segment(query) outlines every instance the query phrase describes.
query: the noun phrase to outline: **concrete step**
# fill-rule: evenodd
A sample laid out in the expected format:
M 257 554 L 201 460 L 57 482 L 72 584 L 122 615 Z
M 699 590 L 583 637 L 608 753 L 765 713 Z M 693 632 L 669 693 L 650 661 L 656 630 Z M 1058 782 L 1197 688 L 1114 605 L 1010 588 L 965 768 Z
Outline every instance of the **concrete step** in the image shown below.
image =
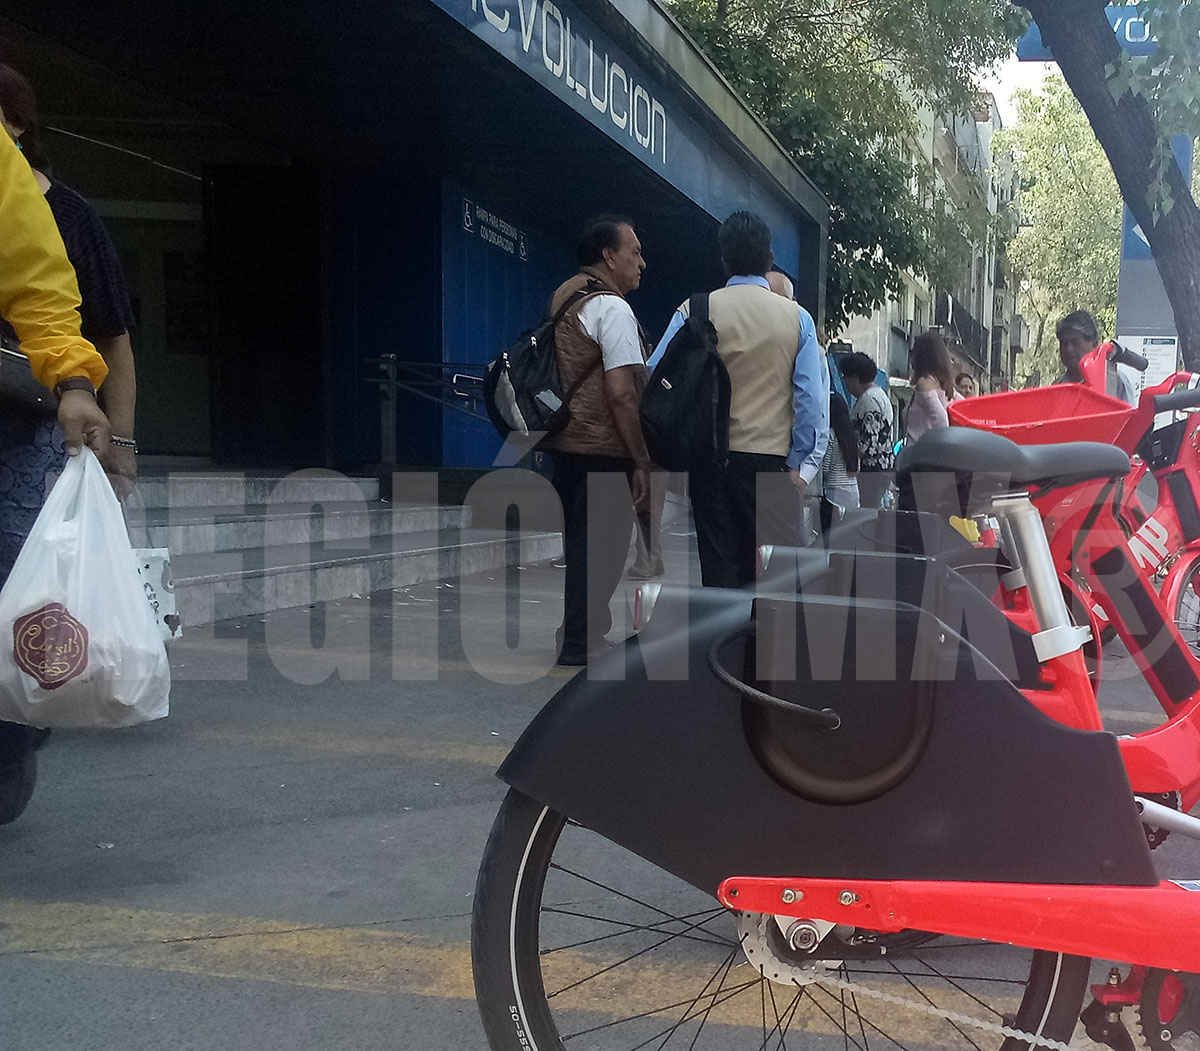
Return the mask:
M 345 503 L 363 500 L 370 502 L 378 500 L 380 495 L 379 480 L 373 477 L 350 477 L 325 469 L 308 469 L 289 473 L 174 471 L 169 473 L 143 472 L 138 477 L 138 491 L 147 510 L 175 508 L 242 508 L 270 504 L 300 504 L 318 502 Z
M 447 529 L 459 529 L 471 526 L 471 508 L 355 501 L 350 503 L 322 502 L 318 508 L 309 503 L 258 505 L 239 509 L 215 507 L 152 508 L 145 513 L 149 547 L 169 547 L 173 557 L 298 544 L 317 543 Z
M 185 627 L 335 599 L 359 596 L 408 585 L 497 569 L 512 564 L 524 565 L 559 557 L 562 551 L 559 533 L 522 533 L 517 539 L 502 531 L 465 528 L 421 531 L 324 544 L 299 543 L 206 554 L 186 554 L 172 559 L 178 613 Z

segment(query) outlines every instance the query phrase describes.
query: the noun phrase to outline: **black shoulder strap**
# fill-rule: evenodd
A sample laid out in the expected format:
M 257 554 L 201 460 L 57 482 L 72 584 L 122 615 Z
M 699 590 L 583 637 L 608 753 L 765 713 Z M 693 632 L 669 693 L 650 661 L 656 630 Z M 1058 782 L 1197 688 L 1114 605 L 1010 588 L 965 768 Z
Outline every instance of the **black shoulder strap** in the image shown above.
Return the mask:
M 601 290 L 599 283 L 592 279 L 587 285 L 570 294 L 554 315 L 551 321 L 552 327 L 556 328 L 570 308 L 584 298 Z
M 693 294 L 690 298 L 689 303 L 689 316 L 703 322 L 709 320 L 709 292 Z
M 587 285 L 573 293 L 557 313 L 552 324 L 556 328 L 567 310 L 576 303 L 590 295 L 605 291 L 602 285 L 593 278 Z M 568 389 L 565 394 L 565 403 L 569 404 L 572 399 L 588 378 L 599 368 L 603 361 L 602 350 L 601 353 L 591 365 L 584 371 Z

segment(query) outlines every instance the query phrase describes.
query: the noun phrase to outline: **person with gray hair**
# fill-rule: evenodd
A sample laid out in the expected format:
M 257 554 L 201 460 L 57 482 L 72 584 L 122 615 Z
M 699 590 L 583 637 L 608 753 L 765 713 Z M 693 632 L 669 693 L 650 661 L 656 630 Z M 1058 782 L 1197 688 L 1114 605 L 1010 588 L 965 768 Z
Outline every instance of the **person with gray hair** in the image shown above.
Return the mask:
M 555 328 L 555 352 L 564 387 L 574 389 L 567 426 L 542 442 L 553 462 L 552 484 L 562 501 L 565 568 L 563 622 L 555 635 L 559 666 L 581 667 L 613 646 L 605 637 L 612 627 L 610 604 L 624 566 L 634 514 L 648 511 L 651 464 L 640 425 L 639 406 L 646 379 L 644 335 L 626 296 L 638 288 L 646 265 L 632 222 L 623 216 L 601 215 L 587 221 L 578 245 L 579 272 L 559 286 L 552 298 L 551 314 L 562 312 Z M 606 475 L 618 484 L 606 498 L 589 497 L 591 475 Z
M 1079 367 L 1082 358 L 1095 349 L 1099 342 L 1098 328 L 1092 315 L 1087 310 L 1077 310 L 1061 318 L 1055 326 L 1055 333 L 1059 343 L 1060 358 L 1065 370 L 1056 382 L 1084 382 L 1084 377 Z
M 1086 310 L 1077 310 L 1068 314 L 1057 322 L 1055 329 L 1064 371 L 1054 383 L 1083 383 L 1085 378 L 1081 369 L 1081 360 L 1098 347 L 1100 340 L 1097 324 L 1093 316 Z M 1138 397 L 1135 387 L 1113 362 L 1109 361 L 1107 367 L 1106 393 L 1131 405 L 1137 405 Z

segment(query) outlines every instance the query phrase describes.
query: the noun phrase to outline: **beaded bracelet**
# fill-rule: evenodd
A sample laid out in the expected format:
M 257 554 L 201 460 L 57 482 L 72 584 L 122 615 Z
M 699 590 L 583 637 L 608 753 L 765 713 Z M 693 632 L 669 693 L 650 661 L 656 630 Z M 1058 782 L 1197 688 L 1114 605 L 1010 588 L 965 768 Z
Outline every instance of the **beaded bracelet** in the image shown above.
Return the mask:
M 135 440 L 131 438 L 126 438 L 113 435 L 110 439 L 111 444 L 119 447 L 131 449 L 136 454 L 138 450 L 137 445 Z

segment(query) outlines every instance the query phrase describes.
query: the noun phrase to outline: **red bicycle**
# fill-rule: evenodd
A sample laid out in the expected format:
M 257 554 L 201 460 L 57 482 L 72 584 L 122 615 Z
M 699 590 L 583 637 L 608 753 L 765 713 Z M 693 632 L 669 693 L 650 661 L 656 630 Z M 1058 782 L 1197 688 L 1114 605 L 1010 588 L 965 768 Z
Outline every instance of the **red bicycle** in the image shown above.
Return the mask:
M 1139 967 L 1083 1013 L 1090 1034 L 1119 1048 L 1128 1001 L 1161 1049 L 1188 1046 L 1200 1030 L 1200 946 L 1191 934 L 1200 902 L 1191 885 L 1158 880 L 1145 827 L 1200 839 L 1200 821 L 1160 801 L 1160 794 L 1200 798 L 1200 714 L 1190 701 L 1160 729 L 1121 741 L 1101 731 L 1081 646 L 1086 633 L 1073 624 L 1035 499 L 1071 489 L 1077 495 L 1058 526 L 1075 537 L 1080 570 L 1091 589 L 1111 595 L 1122 617 L 1146 598 L 1113 493 L 1131 469 L 1127 455 L 1111 446 L 1084 443 L 1024 448 L 985 432 L 953 428 L 925 436 L 901 457 L 903 484 L 930 491 L 925 550 L 885 543 L 795 554 L 795 574 L 778 554 L 754 591 L 662 589 L 640 635 L 564 687 L 534 720 L 499 772 L 511 788 L 493 827 L 477 883 L 472 940 L 477 999 L 490 1044 L 497 1051 L 574 1048 L 784 1048 L 803 1037 L 806 1046 L 1064 1047 L 1079 1022 L 1094 957 Z M 968 510 L 996 519 L 1003 539 L 1010 610 L 1003 611 L 940 546 L 946 507 L 958 504 L 967 473 Z
M 1091 495 L 1066 488 L 1043 493 L 1037 500 L 1049 536 L 1053 559 L 1077 614 L 1088 618 L 1095 642 L 1087 649 L 1093 681 L 1099 681 L 1102 656 L 1099 641 L 1114 629 L 1119 634 L 1168 715 L 1175 713 L 1195 692 L 1200 663 L 1195 650 L 1200 629 L 1200 414 L 1190 412 L 1165 428 L 1152 430 L 1157 414 L 1200 406 L 1199 377 L 1179 372 L 1143 392 L 1136 408 L 1096 392 L 1103 390 L 1109 362 L 1116 356 L 1145 368 L 1145 359 L 1105 343 L 1081 362 L 1086 385 L 1059 385 L 956 402 L 950 409 L 953 422 L 992 431 L 1023 443 L 1084 439 L 1109 442 L 1133 455 L 1130 474 L 1102 495 L 1113 507 L 1102 528 L 1121 531 L 1128 539 L 1128 556 L 1147 586 L 1135 594 L 1121 584 L 1111 589 L 1089 583 L 1081 569 L 1076 548 L 1081 528 L 1095 533 L 1100 524 L 1090 506 Z M 1089 503 L 1089 514 L 1074 513 Z

